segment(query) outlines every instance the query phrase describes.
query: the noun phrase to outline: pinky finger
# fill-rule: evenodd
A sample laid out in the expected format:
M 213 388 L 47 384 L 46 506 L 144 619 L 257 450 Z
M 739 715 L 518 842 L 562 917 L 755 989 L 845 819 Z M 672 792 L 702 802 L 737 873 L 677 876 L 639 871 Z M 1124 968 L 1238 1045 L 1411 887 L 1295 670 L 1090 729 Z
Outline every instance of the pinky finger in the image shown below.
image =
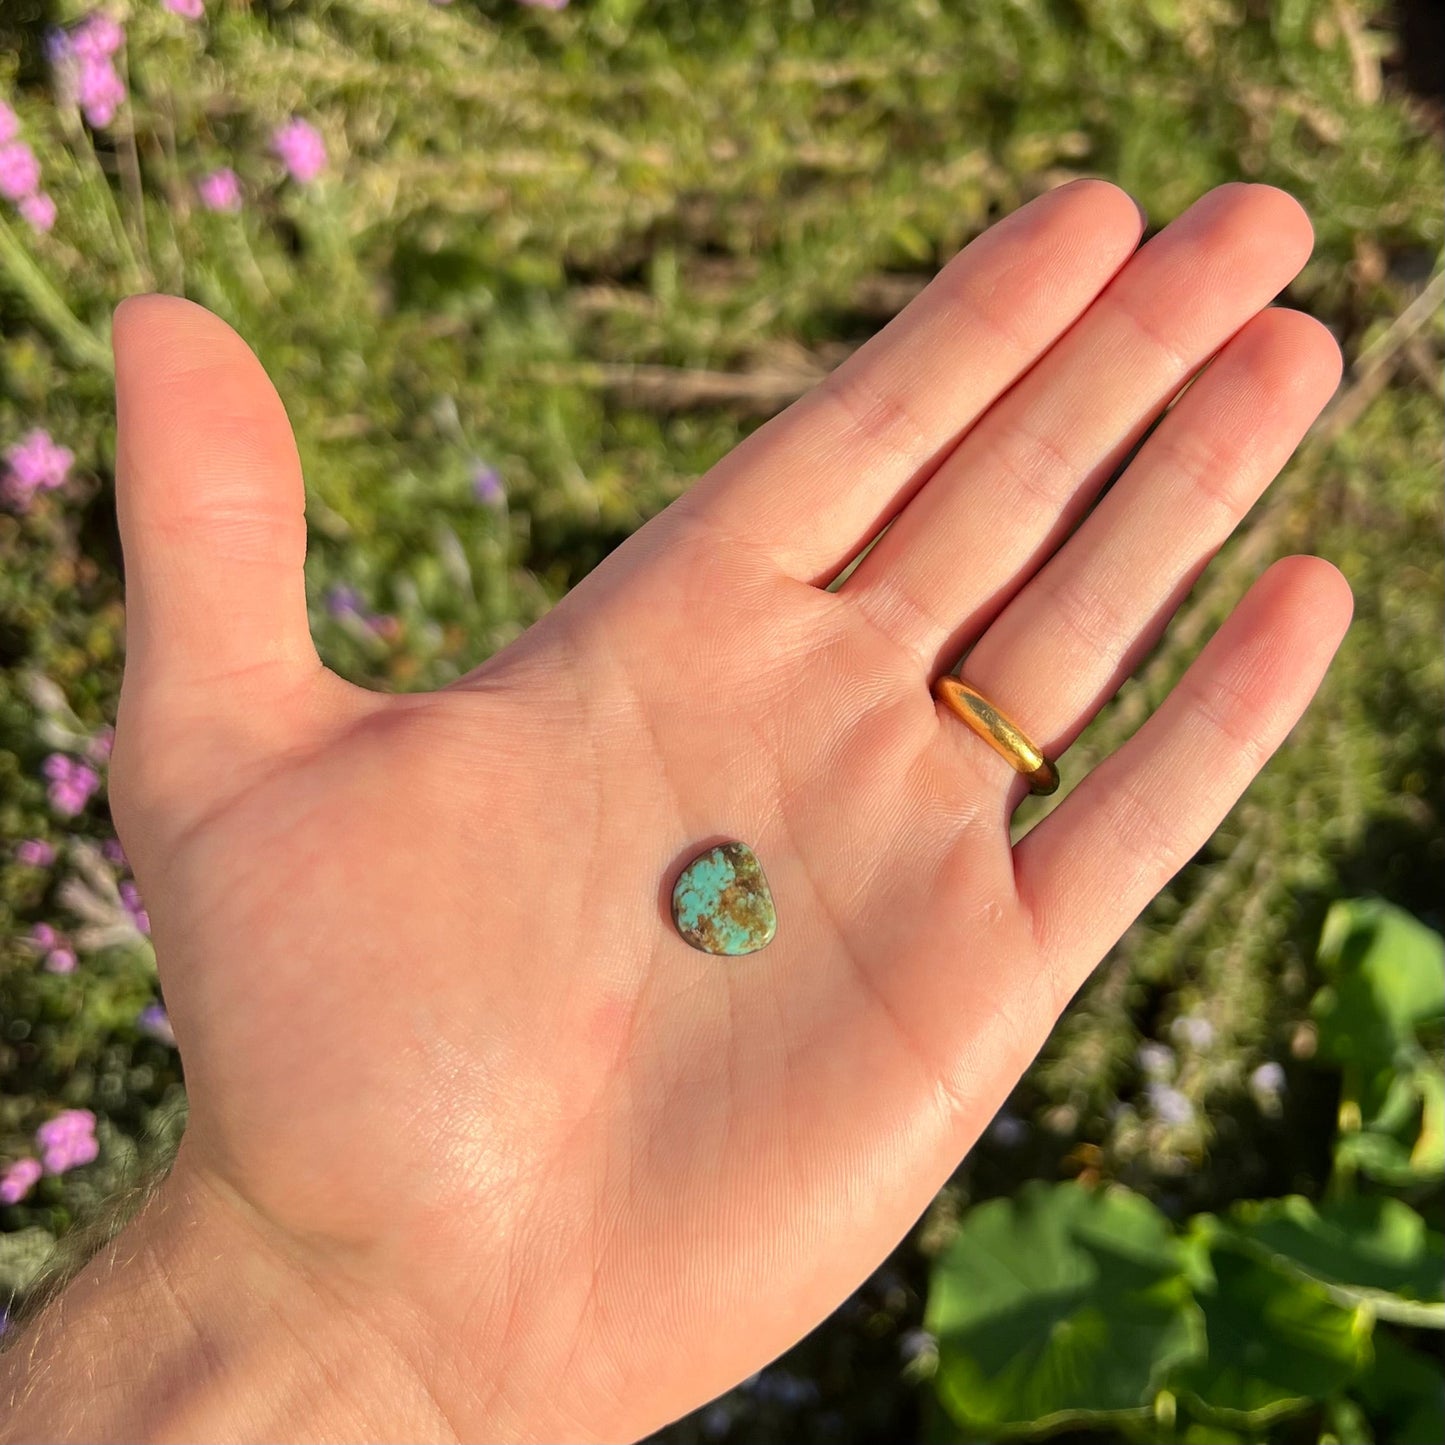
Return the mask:
M 1015 868 L 1021 899 L 1032 912 L 1035 935 L 1057 968 L 1063 997 L 1067 998 L 1164 885 L 1202 847 L 1308 706 L 1350 622 L 1353 597 L 1338 570 L 1316 557 L 1282 559 L 1256 582 L 1154 715 L 1015 847 Z

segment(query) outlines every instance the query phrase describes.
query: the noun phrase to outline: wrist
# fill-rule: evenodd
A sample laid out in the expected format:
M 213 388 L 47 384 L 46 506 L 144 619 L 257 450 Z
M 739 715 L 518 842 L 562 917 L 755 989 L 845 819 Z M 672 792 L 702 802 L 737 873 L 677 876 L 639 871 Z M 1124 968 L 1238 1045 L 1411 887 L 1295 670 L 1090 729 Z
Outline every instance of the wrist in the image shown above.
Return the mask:
M 0 1440 L 72 1438 L 136 1441 L 156 1439 L 447 1438 L 452 1432 L 390 1331 L 379 1328 L 367 1312 L 329 1294 L 263 1220 L 204 1173 L 187 1167 L 182 1161 L 135 1219 L 27 1326 L 0 1359 Z

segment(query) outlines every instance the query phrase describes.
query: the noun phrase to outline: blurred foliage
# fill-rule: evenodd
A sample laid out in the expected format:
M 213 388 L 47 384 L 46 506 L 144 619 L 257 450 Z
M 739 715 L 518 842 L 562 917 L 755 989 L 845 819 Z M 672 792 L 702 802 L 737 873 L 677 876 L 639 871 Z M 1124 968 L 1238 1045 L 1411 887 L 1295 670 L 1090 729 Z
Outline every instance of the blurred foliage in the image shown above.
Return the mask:
M 1445 1238 L 1403 1199 L 1371 1191 L 1346 1143 L 1372 1121 L 1348 1081 L 1445 1068 L 1445 940 L 1404 913 L 1373 901 L 1348 901 L 1330 910 L 1319 952 L 1331 979 L 1315 994 L 1315 1011 L 1337 1021 L 1333 1049 L 1318 1051 L 1319 1066 L 1345 1068 L 1334 1174 L 1319 1205 L 1300 1196 L 1235 1203 L 1223 1217 L 1198 1214 L 1177 1230 L 1154 1204 L 1125 1187 L 1030 1181 L 1011 1199 L 996 1199 L 970 1209 L 933 1267 L 926 1322 L 937 1343 L 928 1365 L 942 1409 L 963 1432 L 939 1431 L 939 1438 L 1031 1437 L 1063 1427 L 1156 1444 L 1206 1438 L 1429 1442 L 1445 1438 L 1445 1372 L 1408 1342 L 1423 1331 L 1445 1329 Z M 1386 1181 L 1438 1194 L 1441 1166 L 1421 1167 Z M 1433 1125 L 1417 1103 L 1414 1124 L 1423 1140 Z M 1348 1020 L 1333 1001 L 1357 1001 Z
M 40 764 L 113 718 L 123 647 L 108 319 L 119 296 L 150 287 L 190 295 L 231 321 L 267 365 L 295 425 L 308 486 L 308 581 L 319 648 L 338 671 L 379 688 L 414 689 L 449 681 L 504 644 L 702 471 L 886 321 L 957 248 L 1032 195 L 1079 174 L 1103 174 L 1131 190 L 1159 228 L 1211 185 L 1239 178 L 1284 186 L 1302 200 L 1317 227 L 1316 254 L 1282 300 L 1320 316 L 1340 339 L 1349 365 L 1340 394 L 1276 486 L 1195 590 L 1173 632 L 1069 757 L 1070 780 L 1136 728 L 1258 569 L 1284 552 L 1316 550 L 1341 565 L 1356 589 L 1356 622 L 1314 708 L 1213 840 L 1111 953 L 999 1119 L 906 1243 L 830 1321 L 779 1364 L 669 1431 L 671 1439 L 858 1441 L 914 1434 L 931 1347 L 920 1329 L 930 1261 L 971 1207 L 1037 1177 L 1124 1188 L 1172 1221 L 1212 1212 L 1240 1236 L 1207 1252 L 1240 1289 L 1288 1277 L 1281 1260 L 1317 1227 L 1283 1204 L 1245 1244 L 1236 1199 L 1323 1199 L 1332 1180 L 1402 1189 L 1430 1229 L 1440 1229 L 1440 1101 L 1423 1064 L 1435 1046 L 1388 973 L 1343 976 L 1360 910 L 1318 962 L 1313 949 L 1333 899 L 1375 894 L 1441 924 L 1441 528 L 1442 176 L 1439 115 L 1405 93 L 1383 0 L 865 0 L 707 6 L 676 0 L 578 0 L 558 15 L 495 0 L 209 0 L 199 26 L 144 0 L 107 5 L 128 27 L 120 62 L 132 96 L 110 128 L 94 130 L 54 96 L 43 52 L 46 28 L 86 13 L 72 0 L 6 0 L 0 78 L 60 209 L 53 232 L 37 235 L 0 203 L 0 451 L 40 425 L 77 456 L 70 483 L 21 514 L 0 511 L 0 1164 L 29 1152 L 35 1126 L 62 1105 L 101 1115 L 101 1157 L 0 1210 L 0 1230 L 62 1236 L 173 1137 L 183 1106 L 174 1051 L 136 1024 L 155 991 L 153 958 L 142 941 L 84 947 L 75 974 L 47 973 L 27 935 L 37 922 L 77 932 L 87 846 L 110 836 L 102 797 L 69 821 L 49 807 Z M 1432 1367 L 1413 1344 L 1376 1330 L 1375 1364 L 1357 1377 L 1350 1405 L 1398 1441 Z M 309 187 L 287 181 L 268 139 L 294 113 L 322 129 L 331 164 Z M 1280 1440 L 1360 1437 L 1342 1397 L 1279 1424 Z M 234 216 L 198 204 L 197 179 L 222 164 L 238 171 L 246 201 Z M 477 459 L 497 469 L 506 499 L 479 503 L 470 482 Z M 59 859 L 37 868 L 13 856 L 18 839 L 48 839 Z M 1312 1300 L 1347 1310 L 1304 1262 L 1297 1271 Z M 1190 1275 L 1193 1306 L 1209 1317 L 1211 1287 Z M 1130 1366 L 1174 1367 L 1152 1349 Z

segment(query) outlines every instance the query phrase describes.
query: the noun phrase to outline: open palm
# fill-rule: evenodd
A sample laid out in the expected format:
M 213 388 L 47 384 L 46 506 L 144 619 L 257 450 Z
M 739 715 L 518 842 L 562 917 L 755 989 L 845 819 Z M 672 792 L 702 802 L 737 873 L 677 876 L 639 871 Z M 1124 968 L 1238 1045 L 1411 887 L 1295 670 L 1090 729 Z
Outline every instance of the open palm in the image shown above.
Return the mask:
M 177 1176 L 208 1189 L 343 1306 L 367 1341 L 421 1380 L 443 1426 L 464 1438 L 641 1435 L 754 1371 L 828 1312 L 901 1237 L 1001 1103 L 1092 966 L 1217 824 L 1307 704 L 1349 619 L 1349 591 L 1326 563 L 1289 558 L 1257 584 L 1155 717 L 1014 848 L 1008 822 L 1024 788 L 1007 764 L 932 701 L 930 683 L 968 652 L 966 674 L 1056 757 L 1131 671 L 1212 553 L 1285 461 L 1339 380 L 1338 348 L 1317 322 L 1268 305 L 1308 256 L 1310 225 L 1291 198 L 1265 187 L 1221 187 L 1136 253 L 1142 221 L 1123 191 L 1090 181 L 1042 197 L 979 238 L 896 320 L 808 397 L 758 432 L 617 552 L 523 638 L 448 690 L 394 698 L 357 690 L 320 666 L 306 628 L 302 478 L 282 405 L 246 345 L 211 314 L 177 298 L 141 297 L 118 310 L 119 492 L 131 631 L 112 786 L 121 832 L 146 897 L 193 1105 Z M 668 896 L 681 865 L 726 838 L 756 849 L 778 905 L 776 941 L 747 958 L 717 958 L 689 948 L 669 922 Z M 1212 356 L 1113 488 L 1080 520 L 1162 409 Z M 827 585 L 891 521 L 841 588 Z

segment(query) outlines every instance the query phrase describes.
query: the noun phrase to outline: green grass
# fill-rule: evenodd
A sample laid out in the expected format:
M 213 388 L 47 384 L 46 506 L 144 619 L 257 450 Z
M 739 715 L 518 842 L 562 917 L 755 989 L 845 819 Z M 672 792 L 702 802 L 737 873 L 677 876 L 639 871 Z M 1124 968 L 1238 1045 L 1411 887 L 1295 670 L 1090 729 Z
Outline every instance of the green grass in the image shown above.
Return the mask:
M 604 0 L 553 16 L 498 2 L 434 8 L 419 0 L 273 0 L 267 5 L 212 3 L 206 30 L 132 2 L 126 56 L 134 103 L 94 145 L 48 94 L 34 26 L 0 69 L 62 214 L 43 239 L 0 204 L 0 448 L 39 424 L 76 452 L 75 482 L 26 516 L 0 515 L 0 837 L 106 836 L 102 803 L 68 829 L 50 815 L 38 766 L 51 748 L 27 678 L 50 678 L 88 729 L 113 716 L 123 647 L 107 321 L 120 295 L 146 288 L 185 293 L 228 318 L 266 363 L 295 423 L 307 479 L 314 628 L 324 657 L 348 676 L 397 690 L 444 683 L 503 645 L 738 440 L 870 334 L 960 245 L 1038 191 L 1078 174 L 1103 174 L 1130 189 L 1158 228 L 1214 183 L 1244 178 L 1289 188 L 1313 217 L 1318 250 L 1284 300 L 1329 322 L 1350 364 L 1335 407 L 1187 604 L 1182 625 L 1068 759 L 1072 778 L 1136 727 L 1256 572 L 1278 554 L 1317 550 L 1343 567 L 1357 592 L 1357 621 L 1315 707 L 1218 835 L 1108 958 L 1018 1092 L 1027 1141 L 983 1144 L 887 1272 L 798 1355 L 822 1396 L 800 1415 L 777 1403 L 737 1403 L 733 1439 L 859 1439 L 908 1428 L 912 1388 L 901 1378 L 897 1333 L 918 1321 L 921 1261 L 962 1203 L 1063 1171 L 1120 1177 L 1179 1211 L 1323 1182 L 1332 1085 L 1308 1066 L 1312 944 L 1330 898 L 1375 891 L 1429 916 L 1442 870 L 1441 451 L 1441 152 L 1435 122 L 1381 73 L 1383 5 L 1225 0 L 999 0 L 719 6 Z M 34 921 L 75 922 L 57 897 L 69 863 L 44 874 L 18 868 L 0 853 L 0 1158 L 22 1150 L 44 1110 L 63 1100 L 109 1119 L 102 1164 L 44 1184 L 0 1224 L 62 1233 L 96 1206 L 177 1086 L 174 1056 L 131 1023 L 155 987 L 146 949 L 96 951 L 68 978 L 42 973 L 21 939 Z M 1199 1124 L 1168 1132 L 1136 1110 L 1136 1046 L 1185 1013 L 1210 1020 L 1214 1044 L 1181 1057 L 1180 1086 L 1200 1108 Z M 270 129 L 294 111 L 323 128 L 333 165 L 314 188 L 286 184 L 266 148 Z M 194 204 L 193 178 L 219 163 L 236 166 L 248 191 L 241 216 L 215 216 Z M 327 615 L 325 590 L 345 583 L 400 626 L 386 641 Z M 1284 1060 L 1291 1086 L 1282 1120 L 1261 1116 L 1245 1081 L 1264 1058 Z M 499 468 L 510 499 L 504 513 L 477 505 L 468 488 L 473 456 Z

